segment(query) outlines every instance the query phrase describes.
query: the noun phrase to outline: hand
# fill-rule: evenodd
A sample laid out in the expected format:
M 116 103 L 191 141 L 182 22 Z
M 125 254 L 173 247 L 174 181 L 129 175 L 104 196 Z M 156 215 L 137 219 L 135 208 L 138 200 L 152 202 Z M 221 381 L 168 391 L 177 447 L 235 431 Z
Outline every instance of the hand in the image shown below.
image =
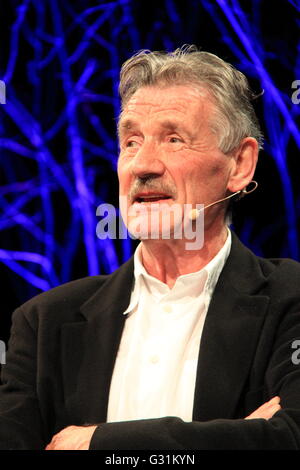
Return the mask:
M 45 450 L 88 450 L 92 436 L 97 426 L 69 426 L 65 428 L 58 433 L 54 435 L 50 443 L 46 446 Z
M 280 396 L 276 396 L 271 399 L 271 400 L 267 402 L 262 405 L 248 416 L 244 419 L 253 419 L 262 418 L 267 420 L 273 417 L 274 414 L 281 409 L 280 402 Z

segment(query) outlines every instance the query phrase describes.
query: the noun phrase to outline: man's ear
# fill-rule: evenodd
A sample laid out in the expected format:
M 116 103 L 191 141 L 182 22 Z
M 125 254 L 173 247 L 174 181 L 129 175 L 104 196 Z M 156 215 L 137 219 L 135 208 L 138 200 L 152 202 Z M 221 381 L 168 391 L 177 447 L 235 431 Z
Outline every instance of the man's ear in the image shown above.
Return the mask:
M 228 183 L 227 189 L 233 193 L 239 191 L 243 189 L 249 184 L 253 177 L 256 168 L 258 156 L 258 144 L 257 140 L 251 137 L 248 137 L 243 140 L 233 156 L 235 162 L 233 166 L 232 171 Z

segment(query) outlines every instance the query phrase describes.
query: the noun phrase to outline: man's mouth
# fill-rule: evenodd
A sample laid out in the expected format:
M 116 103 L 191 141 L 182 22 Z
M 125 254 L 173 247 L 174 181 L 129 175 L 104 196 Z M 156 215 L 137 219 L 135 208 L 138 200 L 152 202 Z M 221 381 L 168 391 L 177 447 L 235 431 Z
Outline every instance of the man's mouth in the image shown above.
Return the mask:
M 150 203 L 157 203 L 166 201 L 172 199 L 169 195 L 161 193 L 138 193 L 134 198 L 133 203 L 141 203 L 145 204 Z

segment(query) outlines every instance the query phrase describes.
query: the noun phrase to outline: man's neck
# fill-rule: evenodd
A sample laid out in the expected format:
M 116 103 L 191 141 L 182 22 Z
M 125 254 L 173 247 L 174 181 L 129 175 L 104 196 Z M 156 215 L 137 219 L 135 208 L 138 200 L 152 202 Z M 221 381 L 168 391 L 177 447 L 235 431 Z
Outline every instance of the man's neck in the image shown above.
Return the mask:
M 225 242 L 228 234 L 226 225 L 222 230 L 216 233 L 204 234 L 204 243 L 202 248 L 198 250 L 186 250 L 184 240 L 144 240 L 142 243 L 141 255 L 143 265 L 148 273 L 166 284 L 172 289 L 178 277 L 182 275 L 198 271 L 207 265 L 221 249 Z

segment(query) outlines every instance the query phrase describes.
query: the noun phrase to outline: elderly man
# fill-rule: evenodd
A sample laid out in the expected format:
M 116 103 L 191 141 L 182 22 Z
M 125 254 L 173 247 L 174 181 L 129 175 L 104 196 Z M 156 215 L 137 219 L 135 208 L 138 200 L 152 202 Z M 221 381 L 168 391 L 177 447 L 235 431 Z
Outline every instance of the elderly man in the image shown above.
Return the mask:
M 251 103 L 251 95 L 246 78 L 230 65 L 214 55 L 189 47 L 168 54 L 142 52 L 129 59 L 122 68 L 120 88 L 122 110 L 119 122 L 120 155 L 118 169 L 123 216 L 129 229 L 142 225 L 141 240 L 133 258 L 111 275 L 92 277 L 69 283 L 42 294 L 26 303 L 14 313 L 10 344 L 3 372 L 0 400 L 0 448 L 25 449 L 273 449 L 300 448 L 300 373 L 295 346 L 300 336 L 300 266 L 292 260 L 268 260 L 259 258 L 249 251 L 228 228 L 226 221 L 228 198 L 247 190 L 255 172 L 261 136 Z M 188 249 L 186 236 L 175 238 L 176 218 L 170 218 L 170 236 L 166 238 L 162 232 L 162 209 L 175 205 L 192 208 L 189 219 L 193 227 L 202 210 L 194 211 L 202 203 L 204 245 L 196 249 Z M 151 237 L 151 217 L 155 211 L 159 213 L 155 236 Z

